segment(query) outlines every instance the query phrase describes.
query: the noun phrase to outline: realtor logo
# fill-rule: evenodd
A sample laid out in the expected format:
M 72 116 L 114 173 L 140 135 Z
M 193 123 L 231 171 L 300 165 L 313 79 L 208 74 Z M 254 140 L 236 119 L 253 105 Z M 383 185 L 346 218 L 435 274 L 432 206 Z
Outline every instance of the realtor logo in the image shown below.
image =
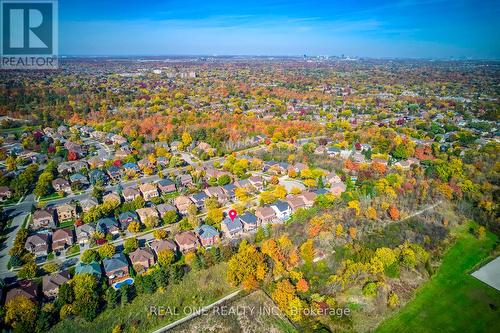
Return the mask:
M 1 68 L 6 69 L 53 69 L 57 68 L 57 52 L 58 46 L 57 41 L 57 0 L 2 0 L 0 8 L 1 12 L 0 16 L 2 20 L 1 29 Z

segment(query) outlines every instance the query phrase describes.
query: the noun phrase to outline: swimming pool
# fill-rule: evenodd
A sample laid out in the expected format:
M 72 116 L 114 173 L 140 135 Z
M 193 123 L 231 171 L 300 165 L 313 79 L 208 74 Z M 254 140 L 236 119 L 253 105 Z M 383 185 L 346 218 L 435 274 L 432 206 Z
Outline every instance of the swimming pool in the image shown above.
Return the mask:
M 112 285 L 114 289 L 120 289 L 121 286 L 125 284 L 132 285 L 134 281 L 134 279 L 132 278 L 127 278 L 127 279 L 117 282 Z

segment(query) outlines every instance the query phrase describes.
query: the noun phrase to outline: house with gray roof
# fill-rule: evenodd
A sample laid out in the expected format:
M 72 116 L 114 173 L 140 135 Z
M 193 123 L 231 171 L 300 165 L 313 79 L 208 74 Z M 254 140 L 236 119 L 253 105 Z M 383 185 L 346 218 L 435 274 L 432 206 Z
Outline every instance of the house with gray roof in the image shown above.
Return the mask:
M 217 243 L 218 243 L 220 239 L 219 235 L 219 231 L 212 226 L 205 224 L 203 224 L 196 228 L 195 232 L 200 240 L 201 244 L 205 247 L 212 246 Z
M 229 238 L 233 237 L 242 233 L 243 231 L 243 225 L 238 216 L 232 220 L 228 217 L 225 218 L 221 223 L 221 229 L 225 236 Z
M 107 277 L 110 284 L 119 281 L 123 280 L 129 277 L 129 266 L 128 261 L 126 257 L 123 253 L 116 253 L 110 258 L 105 258 L 103 261 L 104 272 Z

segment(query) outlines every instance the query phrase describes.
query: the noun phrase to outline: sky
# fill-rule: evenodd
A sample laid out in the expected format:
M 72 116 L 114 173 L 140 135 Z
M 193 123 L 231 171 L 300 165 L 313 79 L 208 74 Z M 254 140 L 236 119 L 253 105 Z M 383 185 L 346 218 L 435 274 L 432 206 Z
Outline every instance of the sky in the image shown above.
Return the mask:
M 64 55 L 152 56 L 157 55 L 307 55 L 311 56 L 326 55 L 384 58 L 447 58 L 500 59 L 500 1 L 483 0 L 398 0 L 390 1 L 338 0 L 322 1 L 312 0 L 274 1 L 226 1 L 208 0 L 204 1 L 124 0 L 59 0 L 59 54 Z

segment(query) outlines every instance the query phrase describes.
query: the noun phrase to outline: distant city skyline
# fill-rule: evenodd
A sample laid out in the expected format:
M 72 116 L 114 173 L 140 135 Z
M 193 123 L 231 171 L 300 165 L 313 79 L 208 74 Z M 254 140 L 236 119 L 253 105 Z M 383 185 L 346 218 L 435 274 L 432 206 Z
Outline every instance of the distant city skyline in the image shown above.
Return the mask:
M 496 1 L 452 1 L 444 0 L 358 1 L 354 4 L 349 1 L 275 1 L 254 1 L 250 4 L 242 4 L 235 1 L 125 1 L 97 0 L 77 1 L 59 0 L 60 55 L 96 56 L 237 55 L 298 56 L 305 54 L 312 56 L 320 55 L 383 58 L 445 58 L 500 59 L 500 24 L 497 18 L 500 13 L 500 3 Z

